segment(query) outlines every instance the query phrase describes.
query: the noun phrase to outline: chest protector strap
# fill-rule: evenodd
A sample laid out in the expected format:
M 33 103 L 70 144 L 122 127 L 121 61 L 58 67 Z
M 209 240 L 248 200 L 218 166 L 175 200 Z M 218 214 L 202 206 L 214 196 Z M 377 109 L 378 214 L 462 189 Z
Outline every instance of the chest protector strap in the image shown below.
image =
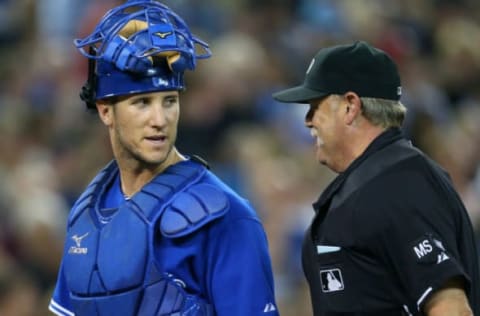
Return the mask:
M 226 194 L 213 185 L 206 183 L 197 183 L 199 178 L 208 171 L 202 164 L 192 161 L 188 166 L 184 164 L 171 166 L 162 174 L 155 178 L 133 197 L 130 203 L 146 215 L 151 222 L 160 217 L 159 229 L 164 236 L 173 238 L 187 235 L 197 230 L 208 223 L 224 215 L 230 209 Z M 116 162 L 111 162 L 97 175 L 78 200 L 69 218 L 70 224 L 86 209 L 95 207 L 98 203 L 98 195 L 118 172 Z

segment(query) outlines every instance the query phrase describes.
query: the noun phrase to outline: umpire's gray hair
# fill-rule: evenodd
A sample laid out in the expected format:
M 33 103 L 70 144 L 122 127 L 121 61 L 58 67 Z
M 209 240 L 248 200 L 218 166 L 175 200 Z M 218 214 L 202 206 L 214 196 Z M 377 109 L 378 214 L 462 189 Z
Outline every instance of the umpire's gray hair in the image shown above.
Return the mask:
M 375 126 L 381 126 L 384 128 L 397 127 L 401 127 L 405 118 L 407 109 L 400 101 L 397 101 L 377 98 L 361 97 L 362 107 L 362 112 L 363 116 Z

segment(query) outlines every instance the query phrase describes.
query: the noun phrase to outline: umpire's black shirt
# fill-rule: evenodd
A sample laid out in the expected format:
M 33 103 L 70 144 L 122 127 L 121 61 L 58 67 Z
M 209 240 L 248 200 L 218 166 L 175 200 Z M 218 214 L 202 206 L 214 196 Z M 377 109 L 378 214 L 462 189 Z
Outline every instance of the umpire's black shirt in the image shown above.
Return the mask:
M 316 214 L 306 234 L 303 249 L 303 266 L 310 288 L 314 315 L 355 315 L 359 316 L 422 315 L 421 310 L 428 296 L 450 278 L 459 276 L 465 279 L 469 301 L 475 315 L 480 315 L 480 282 L 478 260 L 472 226 L 466 211 L 447 174 L 436 164 L 405 140 L 400 129 L 390 129 L 374 140 L 364 153 L 330 184 L 314 205 Z

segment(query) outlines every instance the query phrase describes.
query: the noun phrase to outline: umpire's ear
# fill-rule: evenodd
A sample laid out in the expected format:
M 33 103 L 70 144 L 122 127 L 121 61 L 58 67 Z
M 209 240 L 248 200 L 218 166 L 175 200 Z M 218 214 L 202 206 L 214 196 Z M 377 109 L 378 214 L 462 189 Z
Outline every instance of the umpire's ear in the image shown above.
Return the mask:
M 105 125 L 110 127 L 112 125 L 113 121 L 113 105 L 110 103 L 103 100 L 98 100 L 96 103 L 97 110 L 100 118 Z
M 356 93 L 352 92 L 348 92 L 344 94 L 344 98 L 346 102 L 344 109 L 345 113 L 344 119 L 346 124 L 349 125 L 353 124 L 353 123 L 357 117 L 361 114 L 361 102 L 360 98 Z

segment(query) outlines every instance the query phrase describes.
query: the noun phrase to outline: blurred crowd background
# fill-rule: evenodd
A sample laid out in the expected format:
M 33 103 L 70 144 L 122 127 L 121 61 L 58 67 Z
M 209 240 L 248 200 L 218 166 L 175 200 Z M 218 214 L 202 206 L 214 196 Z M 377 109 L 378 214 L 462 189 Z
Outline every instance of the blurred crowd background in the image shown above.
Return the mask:
M 213 53 L 212 58 L 198 63 L 197 71 L 186 74 L 187 90 L 182 96 L 178 146 L 184 154 L 198 154 L 209 162 L 214 172 L 252 201 L 265 224 L 273 261 L 279 307 L 282 315 L 310 316 L 309 298 L 301 269 L 300 254 L 303 233 L 313 214 L 311 204 L 335 175 L 315 162 L 311 138 L 303 123 L 306 106 L 279 104 L 272 100 L 271 93 L 301 81 L 312 56 L 323 46 L 365 40 L 387 51 L 398 63 L 403 81 L 403 102 L 409 110 L 404 130 L 411 140 L 440 163 L 450 174 L 469 211 L 478 233 L 480 229 L 480 53 L 480 1 L 476 0 L 205 0 L 171 0 L 163 2 L 183 16 L 196 35 L 210 43 Z M 103 13 L 123 1 L 104 0 L 0 0 L 0 174 L 0 316 L 48 316 L 47 307 L 61 256 L 67 214 L 71 205 L 93 176 L 111 157 L 107 132 L 94 114 L 88 113 L 77 95 L 86 78 L 86 61 L 74 48 L 71 40 L 89 33 Z

